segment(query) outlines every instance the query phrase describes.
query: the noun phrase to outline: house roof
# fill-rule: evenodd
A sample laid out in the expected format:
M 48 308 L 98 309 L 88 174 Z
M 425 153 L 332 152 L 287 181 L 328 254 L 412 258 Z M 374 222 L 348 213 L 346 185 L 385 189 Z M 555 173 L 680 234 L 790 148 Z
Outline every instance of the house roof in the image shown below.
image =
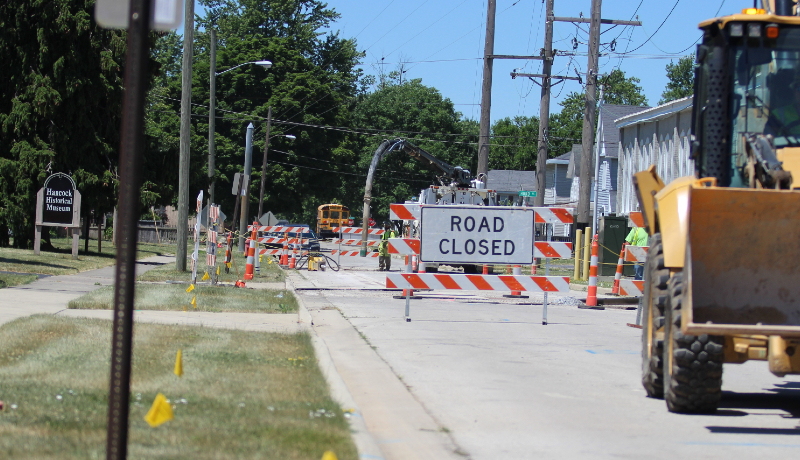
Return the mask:
M 630 113 L 626 115 L 618 117 L 614 123 L 618 130 L 627 126 L 649 121 L 653 121 L 667 117 L 677 112 L 685 110 L 691 110 L 694 97 L 690 96 L 685 98 L 679 99 L 662 105 L 637 112 Z
M 616 120 L 633 114 L 645 111 L 650 109 L 650 107 L 644 106 L 618 105 L 610 104 L 604 104 L 600 106 L 600 119 L 602 122 L 604 148 L 606 157 L 614 158 L 618 158 L 619 136 L 619 129 L 615 123 Z
M 536 175 L 536 171 L 497 170 L 489 170 L 488 177 L 487 188 L 493 190 L 500 192 L 517 192 L 521 190 L 536 190 L 537 184 Z
M 555 158 L 548 159 L 545 164 L 569 164 L 572 152 L 571 151 L 564 154 L 560 155 Z

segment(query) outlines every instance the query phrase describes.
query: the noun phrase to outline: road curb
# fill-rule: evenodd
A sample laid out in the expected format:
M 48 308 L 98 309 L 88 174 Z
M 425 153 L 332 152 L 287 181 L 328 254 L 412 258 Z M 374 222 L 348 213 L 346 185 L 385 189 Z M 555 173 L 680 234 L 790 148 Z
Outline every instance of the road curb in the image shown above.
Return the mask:
M 287 272 L 285 279 L 287 289 L 291 291 L 297 300 L 298 306 L 298 322 L 307 326 L 309 330 L 317 359 L 317 363 L 331 391 L 332 398 L 346 410 L 353 409 L 348 420 L 354 442 L 358 451 L 360 459 L 384 460 L 384 454 L 371 434 L 367 429 L 361 411 L 336 368 L 328 348 L 323 339 L 318 336 L 314 327 L 312 318 L 303 301 L 302 297 L 296 294 L 294 285 Z

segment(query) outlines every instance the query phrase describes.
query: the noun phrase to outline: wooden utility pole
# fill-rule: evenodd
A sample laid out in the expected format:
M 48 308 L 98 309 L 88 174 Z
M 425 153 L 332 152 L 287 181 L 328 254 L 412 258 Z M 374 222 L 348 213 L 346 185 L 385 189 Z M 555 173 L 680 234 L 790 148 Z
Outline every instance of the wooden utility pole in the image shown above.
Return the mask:
M 209 206 L 214 203 L 215 183 L 215 109 L 216 99 L 215 95 L 216 81 L 216 30 L 212 28 L 210 31 L 210 83 L 209 128 L 208 173 L 209 186 L 208 199 Z
M 546 9 L 545 40 L 543 68 L 543 74 L 546 76 L 542 78 L 541 89 L 540 115 L 539 119 L 538 142 L 536 168 L 537 188 L 536 190 L 537 194 L 534 200 L 534 205 L 539 207 L 544 206 L 545 191 L 546 185 L 546 162 L 548 155 L 547 140 L 549 124 L 551 73 L 553 57 L 552 47 L 553 29 L 553 17 L 554 0 L 546 0 Z
M 578 210 L 577 220 L 579 224 L 589 224 L 589 206 L 591 191 L 592 149 L 594 142 L 594 130 L 596 111 L 596 91 L 599 47 L 601 10 L 602 0 L 592 0 L 590 23 L 588 63 L 587 69 L 585 99 L 585 106 L 582 137 L 582 146 Z
M 489 151 L 490 119 L 492 74 L 494 46 L 495 16 L 496 10 L 496 0 L 488 0 L 484 57 L 481 109 L 479 128 L 478 157 L 478 165 L 477 174 L 485 174 L 487 177 L 484 181 L 488 180 L 488 163 Z
M 257 219 L 260 219 L 263 213 L 263 202 L 265 187 L 267 164 L 268 152 L 270 136 L 271 122 L 272 109 L 270 105 L 268 108 L 268 114 L 266 127 L 265 144 L 262 166 L 260 188 L 259 203 Z
M 191 94 L 193 45 L 194 13 L 194 0 L 185 0 L 184 37 L 184 46 L 182 64 L 182 86 L 179 152 L 179 174 L 177 230 L 176 271 L 186 271 L 186 265 L 188 230 L 189 186 Z

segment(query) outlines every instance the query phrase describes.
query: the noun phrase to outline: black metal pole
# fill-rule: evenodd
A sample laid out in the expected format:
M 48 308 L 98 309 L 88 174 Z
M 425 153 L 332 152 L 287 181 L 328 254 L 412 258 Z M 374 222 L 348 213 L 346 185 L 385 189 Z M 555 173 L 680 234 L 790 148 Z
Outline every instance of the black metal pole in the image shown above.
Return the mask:
M 143 143 L 144 107 L 149 47 L 148 40 L 151 0 L 131 0 L 130 7 L 124 94 L 119 162 L 120 174 L 118 247 L 115 277 L 109 401 L 108 414 L 106 459 L 111 460 L 124 460 L 127 455 L 130 383 L 132 348 L 136 245 L 136 227 L 138 218 Z

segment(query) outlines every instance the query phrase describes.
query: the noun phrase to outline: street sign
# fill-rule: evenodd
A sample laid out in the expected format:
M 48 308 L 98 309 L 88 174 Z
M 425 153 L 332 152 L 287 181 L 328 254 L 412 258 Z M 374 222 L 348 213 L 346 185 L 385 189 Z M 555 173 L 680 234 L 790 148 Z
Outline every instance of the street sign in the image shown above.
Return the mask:
M 263 226 L 274 226 L 278 224 L 278 220 L 271 211 L 268 211 L 268 212 L 261 216 L 258 221 Z
M 522 197 L 535 197 L 537 196 L 537 192 L 535 191 L 519 191 L 519 196 Z
M 99 25 L 105 28 L 116 28 L 127 29 L 129 26 L 129 20 L 130 0 L 97 0 L 95 6 L 95 19 Z M 177 29 L 182 23 L 183 2 L 180 0 L 154 0 L 151 16 L 151 29 L 156 30 L 167 31 Z
M 451 206 L 422 206 L 421 211 L 421 224 L 422 222 L 420 261 L 434 263 L 501 264 L 531 264 L 533 260 L 533 236 L 534 213 L 528 209 L 520 208 L 477 206 Z

